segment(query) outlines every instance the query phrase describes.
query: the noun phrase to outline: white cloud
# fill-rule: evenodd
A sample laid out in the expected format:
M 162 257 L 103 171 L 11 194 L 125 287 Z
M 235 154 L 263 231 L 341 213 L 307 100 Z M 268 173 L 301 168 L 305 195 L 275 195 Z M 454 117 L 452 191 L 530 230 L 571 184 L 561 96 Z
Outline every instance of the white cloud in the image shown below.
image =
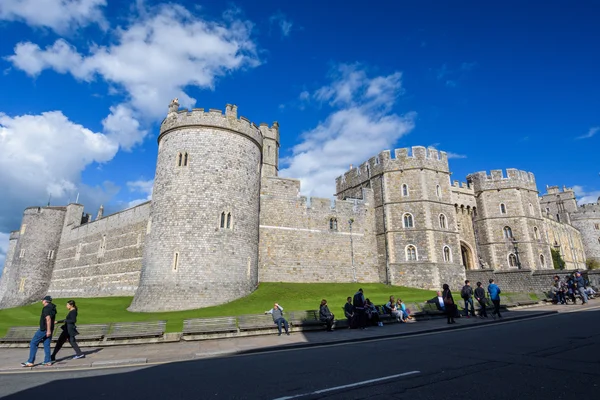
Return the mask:
M 33 27 L 47 27 L 59 33 L 65 34 L 77 27 L 83 27 L 92 24 L 97 24 L 102 28 L 106 28 L 107 24 L 104 18 L 102 9 L 106 4 L 106 0 L 2 0 L 0 3 L 0 20 L 17 21 L 22 21 Z
M 270 17 L 269 20 L 270 24 L 277 24 L 281 31 L 282 37 L 288 37 L 290 34 L 293 26 L 293 22 L 287 19 L 285 14 L 278 12 Z
M 0 232 L 0 276 L 1 276 L 5 261 L 9 243 L 9 233 L 6 233 Z
M 163 117 L 170 99 L 178 97 L 182 105 L 192 107 L 196 101 L 184 92 L 184 88 L 191 86 L 212 89 L 217 78 L 228 74 L 236 70 L 259 65 L 256 47 L 251 38 L 252 23 L 238 19 L 235 13 L 227 12 L 219 23 L 201 19 L 179 5 L 170 4 L 160 6 L 124 27 L 115 29 L 115 42 L 106 46 L 92 44 L 87 52 L 82 52 L 63 40 L 59 40 L 44 49 L 30 42 L 23 42 L 16 45 L 14 55 L 7 58 L 14 66 L 35 77 L 45 69 L 52 69 L 60 73 L 69 73 L 77 79 L 88 82 L 100 77 L 118 92 L 124 92 L 127 98 L 126 106 L 142 117 L 157 119 Z
M 282 163 L 288 166 L 281 171 L 281 175 L 301 179 L 303 194 L 330 197 L 335 193 L 335 178 L 345 172 L 350 164 L 361 163 L 386 148 L 393 146 L 398 139 L 413 129 L 416 114 L 411 112 L 401 116 L 391 111 L 397 97 L 402 94 L 401 73 L 397 72 L 387 76 L 368 77 L 367 72 L 358 65 L 342 64 L 333 72 L 330 84 L 315 91 L 312 96 L 319 101 L 328 103 L 332 110 L 328 117 L 314 128 L 302 134 L 302 141 L 293 148 L 291 156 L 283 159 Z
M 127 185 L 130 191 L 131 192 L 144 194 L 146 196 L 143 198 L 139 198 L 132 200 L 128 202 L 128 207 L 132 207 L 150 200 L 152 199 L 152 195 L 154 180 L 149 180 L 139 179 L 141 180 L 127 182 Z
M 594 137 L 599 131 L 600 133 L 600 126 L 598 126 L 590 128 L 587 134 L 578 137 L 575 139 L 585 139 Z
M 447 152 L 447 155 L 448 159 L 463 159 L 468 157 L 465 155 L 452 152 Z
M 577 201 L 579 205 L 592 203 L 596 203 L 600 202 L 600 190 L 595 190 L 587 191 L 584 187 L 579 185 L 572 186 L 577 198 Z
M 110 139 L 120 144 L 123 149 L 129 150 L 135 145 L 141 142 L 148 132 L 140 128 L 140 123 L 134 116 L 134 111 L 130 109 L 127 105 L 122 104 L 110 108 L 111 113 L 102 122 L 104 129 L 104 131 Z

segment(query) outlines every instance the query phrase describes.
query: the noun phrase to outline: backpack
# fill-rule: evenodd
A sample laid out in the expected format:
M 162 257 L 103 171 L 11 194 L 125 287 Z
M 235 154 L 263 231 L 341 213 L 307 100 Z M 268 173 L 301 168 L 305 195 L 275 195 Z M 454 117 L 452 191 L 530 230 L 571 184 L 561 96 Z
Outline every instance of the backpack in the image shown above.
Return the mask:
M 461 293 L 461 297 L 464 299 L 468 299 L 470 296 L 470 291 L 468 286 L 466 285 L 462 287 Z

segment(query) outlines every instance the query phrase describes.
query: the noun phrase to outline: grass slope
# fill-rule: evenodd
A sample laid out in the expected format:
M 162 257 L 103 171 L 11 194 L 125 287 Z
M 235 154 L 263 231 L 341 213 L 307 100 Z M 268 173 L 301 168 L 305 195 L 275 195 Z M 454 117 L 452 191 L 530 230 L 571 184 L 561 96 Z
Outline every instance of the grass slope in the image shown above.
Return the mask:
M 326 298 L 333 313 L 339 317 L 343 315 L 341 310 L 348 296 L 352 296 L 359 287 L 363 288 L 365 296 L 376 304 L 382 304 L 388 301 L 389 296 L 393 295 L 409 302 L 422 301 L 432 298 L 436 293 L 432 291 L 379 284 L 327 283 L 302 284 L 297 283 L 261 283 L 258 289 L 248 296 L 220 306 L 185 311 L 152 313 L 134 313 L 126 310 L 132 301 L 132 297 L 75 298 L 79 309 L 78 324 L 167 320 L 167 332 L 179 332 L 182 328 L 182 320 L 190 318 L 225 316 L 235 316 L 245 314 L 261 313 L 271 308 L 274 302 L 280 303 L 285 311 L 318 309 L 321 299 Z M 7 329 L 12 326 L 37 325 L 42 306 L 41 302 L 29 306 L 0 310 L 0 337 L 4 335 Z M 66 314 L 65 304 L 68 299 L 54 299 L 58 309 L 57 319 L 63 319 Z

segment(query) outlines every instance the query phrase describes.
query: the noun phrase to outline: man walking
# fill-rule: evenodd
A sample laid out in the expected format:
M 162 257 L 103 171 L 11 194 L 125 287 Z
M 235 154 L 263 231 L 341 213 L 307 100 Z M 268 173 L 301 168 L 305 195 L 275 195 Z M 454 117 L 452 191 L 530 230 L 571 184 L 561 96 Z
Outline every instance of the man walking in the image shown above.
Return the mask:
M 474 293 L 476 299 L 480 305 L 480 317 L 482 318 L 486 318 L 488 317 L 486 309 L 486 300 L 485 291 L 482 286 L 482 282 L 477 282 L 476 284 L 477 288 L 476 288 Z
M 582 299 L 582 304 L 586 304 L 588 301 L 588 297 L 585 288 L 585 281 L 583 277 L 579 271 L 576 271 L 574 280 L 574 284 L 575 288 L 579 293 Z
M 469 280 L 466 280 L 464 285 L 461 291 L 461 297 L 463 298 L 465 307 L 465 315 L 468 319 L 469 317 L 469 305 L 470 307 L 472 316 L 475 317 L 475 314 L 473 298 L 473 291 Z
M 271 310 L 265 312 L 265 314 L 271 314 L 274 322 L 277 326 L 278 330 L 278 335 L 281 336 L 282 332 L 282 324 L 285 329 L 286 335 L 289 335 L 289 326 L 287 320 L 283 316 L 283 308 L 276 302 Z
M 45 357 L 42 365 L 48 366 L 52 365 L 50 347 L 52 335 L 54 329 L 55 317 L 57 313 L 56 307 L 52 302 L 52 297 L 48 296 L 45 296 L 42 301 L 43 307 L 40 319 L 40 328 L 34 335 L 30 343 L 30 353 L 28 361 L 20 364 L 24 367 L 34 367 L 35 359 L 39 344 L 43 343 Z
M 501 291 L 499 287 L 494 283 L 494 279 L 489 279 L 488 292 L 489 296 L 491 300 L 494 305 L 494 310 L 492 313 L 492 317 L 495 319 L 496 315 L 500 318 L 501 318 L 500 311 L 500 295 Z

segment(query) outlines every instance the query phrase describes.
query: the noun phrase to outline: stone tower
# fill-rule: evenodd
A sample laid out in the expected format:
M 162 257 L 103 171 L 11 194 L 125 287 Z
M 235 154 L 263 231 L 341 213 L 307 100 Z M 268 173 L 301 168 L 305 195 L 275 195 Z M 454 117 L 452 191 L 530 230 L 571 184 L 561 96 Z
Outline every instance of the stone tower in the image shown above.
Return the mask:
M 39 301 L 45 296 L 52 276 L 55 258 L 59 245 L 66 212 L 66 207 L 30 207 L 25 210 L 20 231 L 11 233 L 10 239 L 9 256 L 13 260 L 7 260 L 7 268 L 2 277 L 8 281 L 0 284 L 4 293 L 0 301 L 0 308 L 6 308 L 20 306 Z
M 439 152 L 435 149 L 416 146 L 409 149 L 396 149 L 393 158 L 389 151 L 385 151 L 356 168 L 354 168 L 336 180 L 337 195 L 340 199 L 358 197 L 362 188 L 372 188 L 375 194 L 376 224 L 380 268 L 386 271 L 386 281 L 391 284 L 432 289 L 440 288 L 443 283 L 448 283 L 455 289 L 462 286 L 465 275 L 465 270 L 461 261 L 461 250 L 456 220 L 456 212 L 451 196 L 448 161 L 446 152 Z
M 263 137 L 263 156 L 262 177 L 277 177 L 279 168 L 279 149 L 280 143 L 279 124 L 275 121 L 270 128 L 267 123 L 261 123 L 259 128 Z
M 169 107 L 169 113 L 162 123 L 158 140 L 158 158 L 140 282 L 129 310 L 146 312 L 191 309 L 221 304 L 248 295 L 258 286 L 258 275 L 259 195 L 263 148 L 263 138 L 258 127 L 245 118 L 237 118 L 237 106 L 227 105 L 225 115 L 219 110 L 178 110 L 179 104 L 174 100 Z
M 572 225 L 581 232 L 583 244 L 585 248 L 585 254 L 588 259 L 600 262 L 600 198 L 598 198 L 598 202 L 579 206 L 578 210 L 570 215 Z
M 478 236 L 480 257 L 494 269 L 515 269 L 519 268 L 532 270 L 553 268 L 550 250 L 538 198 L 538 193 L 533 173 L 507 168 L 505 177 L 502 170 L 492 170 L 490 176 L 485 172 L 478 172 L 467 176 L 468 183 L 473 187 L 477 205 L 477 211 L 474 217 L 474 225 Z
M 547 193 L 540 197 L 540 205 L 545 216 L 555 219 L 558 222 L 571 224 L 570 214 L 576 212 L 578 208 L 575 194 L 572 188 L 563 187 L 563 191 L 560 191 L 559 186 L 547 186 Z

